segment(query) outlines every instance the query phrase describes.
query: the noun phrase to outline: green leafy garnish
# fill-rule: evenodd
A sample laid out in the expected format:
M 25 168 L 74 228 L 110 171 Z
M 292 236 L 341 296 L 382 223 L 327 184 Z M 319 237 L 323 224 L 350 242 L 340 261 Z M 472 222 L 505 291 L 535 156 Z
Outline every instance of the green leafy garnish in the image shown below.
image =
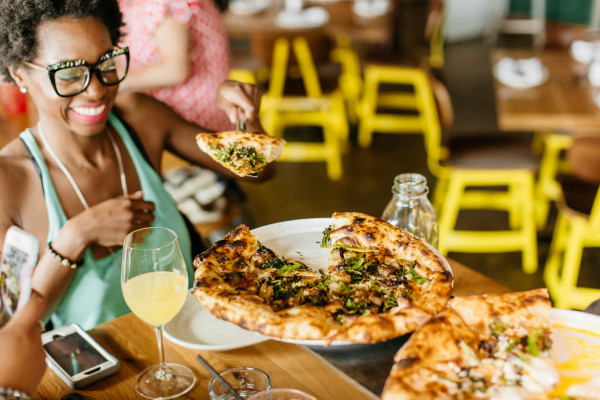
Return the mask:
M 394 296 L 386 296 L 384 299 L 384 303 L 383 310 L 381 311 L 385 312 L 390 309 L 397 306 L 398 305 L 397 300 L 398 299 Z
M 281 267 L 278 268 L 277 272 L 280 273 L 288 273 L 299 269 L 303 266 L 300 264 L 293 264 L 289 265 L 285 265 Z
M 321 247 L 323 248 L 327 247 L 327 246 L 330 241 L 330 236 L 332 229 L 333 231 L 333 226 L 328 226 L 323 232 L 323 236 L 321 242 Z
M 238 142 L 233 142 L 229 147 L 224 149 L 211 146 L 210 147 L 218 161 L 230 165 L 235 161 L 240 160 L 250 165 L 254 172 L 258 172 L 261 170 L 255 168 L 259 165 L 264 164 L 265 160 L 265 157 L 259 154 L 254 147 L 248 146 L 238 147 Z M 239 165 L 236 169 L 240 169 Z
M 361 253 L 368 253 L 366 252 L 376 253 L 380 250 L 376 249 L 363 249 L 357 248 L 341 243 L 336 243 L 333 247 L 334 249 L 339 248 L 341 248 L 345 250 L 350 251 Z
M 430 281 L 429 279 L 423 278 L 416 272 L 414 268 L 417 262 L 407 263 L 405 270 L 404 268 L 404 273 L 405 275 L 410 274 L 413 280 L 420 284 L 424 284 Z
M 340 286 L 347 292 L 348 292 L 349 294 L 350 290 L 347 285 L 343 282 L 340 282 Z
M 498 336 L 502 334 L 508 327 L 502 320 L 498 319 L 497 319 L 491 324 L 490 325 L 490 329 L 492 333 Z
M 537 342 L 540 337 L 542 333 L 542 331 L 538 329 L 534 329 L 527 337 L 527 346 L 530 353 L 531 354 L 535 357 L 539 357 L 539 351 L 537 346 Z

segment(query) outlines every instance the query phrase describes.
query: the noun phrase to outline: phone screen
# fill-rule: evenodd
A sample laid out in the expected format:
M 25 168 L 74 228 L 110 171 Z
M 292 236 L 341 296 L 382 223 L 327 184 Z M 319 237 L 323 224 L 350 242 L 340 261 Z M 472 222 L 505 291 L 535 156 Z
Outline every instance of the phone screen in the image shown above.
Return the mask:
M 0 297 L 4 311 L 9 317 L 13 315 L 15 311 L 25 303 L 29 297 L 33 269 L 37 258 L 38 245 L 37 239 L 29 233 L 20 229 L 15 226 L 11 226 L 7 232 L 2 250 L 2 255 L 0 263 Z
M 108 361 L 105 357 L 101 354 L 80 335 L 75 332 L 65 336 L 58 336 L 52 341 L 44 344 L 44 348 L 51 358 L 55 360 L 68 375 L 73 376 Z

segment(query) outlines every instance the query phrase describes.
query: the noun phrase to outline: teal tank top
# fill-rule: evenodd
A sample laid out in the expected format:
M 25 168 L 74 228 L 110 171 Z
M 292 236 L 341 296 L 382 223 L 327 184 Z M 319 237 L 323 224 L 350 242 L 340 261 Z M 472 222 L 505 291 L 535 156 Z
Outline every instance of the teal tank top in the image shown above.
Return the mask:
M 71 323 L 77 323 L 86 330 L 122 315 L 130 311 L 122 295 L 120 282 L 122 250 L 101 259 L 94 259 L 89 247 L 84 253 L 83 262 L 50 318 L 55 328 Z M 154 202 L 155 208 L 153 226 L 168 227 L 177 233 L 182 251 L 188 268 L 188 282 L 190 287 L 193 280 L 192 253 L 190 239 L 185 223 L 177 208 L 177 204 L 164 188 L 160 177 L 143 156 L 124 125 L 114 114 L 110 114 L 108 120 L 120 136 L 136 168 L 145 200 Z M 49 221 L 47 242 L 52 242 L 67 219 L 59 200 L 38 146 L 30 130 L 28 129 L 19 135 L 39 168 Z

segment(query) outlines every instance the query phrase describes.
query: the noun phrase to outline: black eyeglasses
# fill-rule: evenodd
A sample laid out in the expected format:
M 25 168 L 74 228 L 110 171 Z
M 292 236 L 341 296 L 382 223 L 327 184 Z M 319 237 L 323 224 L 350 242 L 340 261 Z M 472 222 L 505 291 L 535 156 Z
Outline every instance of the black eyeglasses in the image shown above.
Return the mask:
M 72 97 L 86 90 L 89 85 L 91 78 L 91 74 L 95 72 L 98 78 L 102 84 L 109 86 L 115 85 L 119 83 L 126 77 L 129 65 L 129 50 L 127 46 L 109 51 L 100 56 L 99 60 L 94 64 L 90 64 L 85 60 L 81 60 L 61 62 L 49 65 L 45 68 L 29 62 L 23 62 L 30 67 L 47 72 L 51 83 L 57 95 L 63 97 Z

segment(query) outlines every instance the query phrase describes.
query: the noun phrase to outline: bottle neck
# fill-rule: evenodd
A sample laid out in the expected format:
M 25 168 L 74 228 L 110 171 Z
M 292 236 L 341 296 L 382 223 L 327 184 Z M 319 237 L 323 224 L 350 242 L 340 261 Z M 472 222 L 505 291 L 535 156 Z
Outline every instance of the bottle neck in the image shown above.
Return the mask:
M 427 185 L 425 177 L 419 174 L 412 173 L 410 174 L 403 174 L 399 175 L 395 178 L 393 187 L 392 188 L 392 192 L 402 201 L 417 201 L 424 197 L 426 198 L 429 191 Z

